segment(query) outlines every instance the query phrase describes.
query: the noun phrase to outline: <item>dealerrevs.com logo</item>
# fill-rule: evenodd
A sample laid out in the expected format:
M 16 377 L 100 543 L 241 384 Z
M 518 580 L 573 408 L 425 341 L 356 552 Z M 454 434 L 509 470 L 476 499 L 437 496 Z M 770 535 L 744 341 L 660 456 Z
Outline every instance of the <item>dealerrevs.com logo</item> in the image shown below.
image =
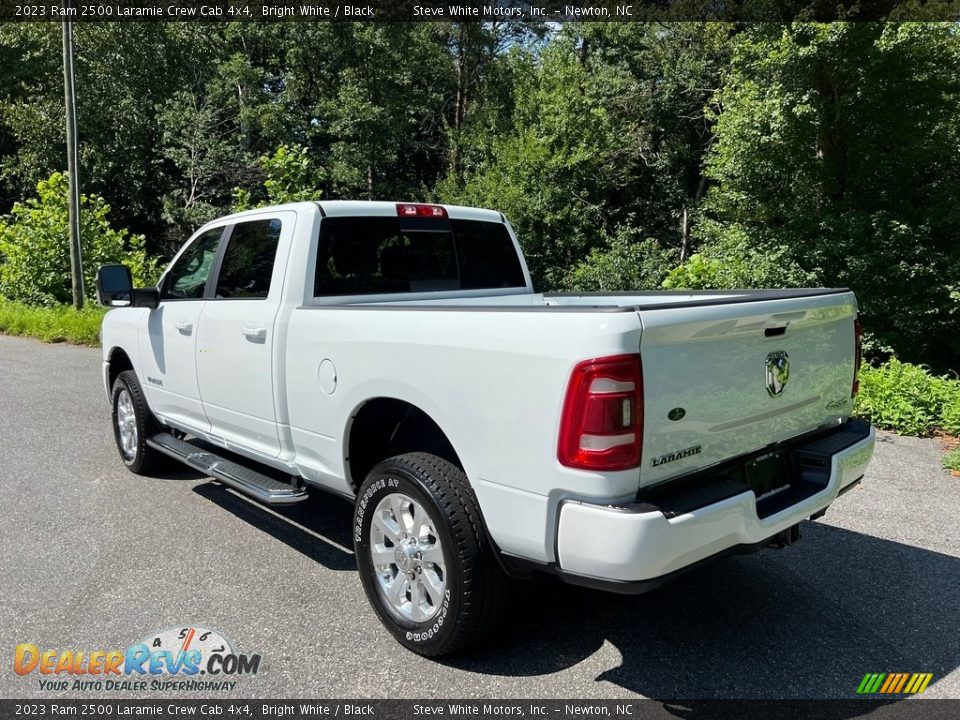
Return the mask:
M 261 655 L 236 653 L 230 641 L 219 632 L 197 626 L 185 625 L 153 633 L 124 649 L 42 649 L 34 643 L 21 643 L 15 647 L 13 669 L 18 676 L 36 677 L 40 690 L 61 691 L 67 690 L 90 691 L 232 691 L 237 684 L 236 677 L 256 675 L 260 669 Z

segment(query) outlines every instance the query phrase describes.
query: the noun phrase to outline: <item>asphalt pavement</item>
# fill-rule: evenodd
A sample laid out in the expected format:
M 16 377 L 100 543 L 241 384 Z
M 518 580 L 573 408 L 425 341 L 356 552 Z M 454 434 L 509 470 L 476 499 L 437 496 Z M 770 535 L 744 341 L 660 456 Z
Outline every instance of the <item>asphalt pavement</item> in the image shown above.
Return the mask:
M 350 504 L 321 494 L 296 507 L 277 511 L 246 500 L 217 483 L 184 469 L 155 478 L 134 477 L 119 462 L 109 423 L 109 409 L 99 380 L 99 351 L 0 336 L 0 655 L 0 697 L 84 697 L 79 692 L 40 690 L 38 673 L 18 677 L 12 670 L 14 647 L 22 642 L 59 650 L 124 648 L 163 629 L 189 626 L 217 629 L 241 652 L 262 655 L 258 675 L 239 677 L 229 697 L 468 698 L 850 698 L 867 672 L 928 672 L 934 675 L 924 697 L 960 697 L 960 481 L 940 467 L 937 441 L 881 435 L 874 461 L 861 485 L 837 501 L 822 520 L 802 524 L 803 540 L 790 548 L 722 559 L 652 594 L 636 597 L 615 596 L 547 581 L 517 586 L 505 623 L 471 653 L 440 662 L 419 658 L 396 644 L 377 622 L 362 592 L 350 544 Z M 96 697 L 164 696 L 150 691 L 138 694 L 97 692 Z

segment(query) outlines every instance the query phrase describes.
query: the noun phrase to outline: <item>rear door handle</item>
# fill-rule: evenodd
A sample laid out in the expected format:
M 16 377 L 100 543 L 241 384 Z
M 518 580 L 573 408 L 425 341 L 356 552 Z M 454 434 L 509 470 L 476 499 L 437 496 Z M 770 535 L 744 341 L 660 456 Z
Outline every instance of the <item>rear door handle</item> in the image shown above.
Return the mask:
M 192 332 L 193 324 L 188 321 L 182 320 L 176 322 L 175 326 L 177 330 L 185 334 L 189 334 Z
M 251 339 L 266 339 L 266 327 L 244 326 L 241 331 L 244 336 Z

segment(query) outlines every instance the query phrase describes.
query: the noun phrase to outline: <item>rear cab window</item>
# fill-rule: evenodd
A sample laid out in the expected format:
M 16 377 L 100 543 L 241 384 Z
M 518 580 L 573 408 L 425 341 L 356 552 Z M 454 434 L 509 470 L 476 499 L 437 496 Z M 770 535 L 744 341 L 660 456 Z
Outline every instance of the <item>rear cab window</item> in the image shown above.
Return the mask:
M 512 238 L 503 223 L 473 220 L 383 217 L 334 217 L 324 218 L 321 224 L 314 287 L 315 297 L 357 295 L 519 288 L 526 287 L 525 276 Z

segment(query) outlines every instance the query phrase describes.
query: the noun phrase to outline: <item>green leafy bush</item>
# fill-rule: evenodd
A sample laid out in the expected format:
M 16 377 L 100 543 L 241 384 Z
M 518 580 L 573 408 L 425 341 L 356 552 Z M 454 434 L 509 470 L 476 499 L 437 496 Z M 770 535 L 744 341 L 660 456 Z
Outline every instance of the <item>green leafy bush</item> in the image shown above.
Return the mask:
M 954 380 L 952 384 L 953 392 L 945 401 L 942 413 L 942 426 L 945 432 L 954 435 L 960 435 L 960 382 Z
M 879 427 L 894 430 L 903 434 L 925 436 L 941 431 L 953 434 L 960 434 L 960 380 L 946 376 L 933 376 L 925 367 L 901 362 L 894 357 L 877 368 L 866 364 L 860 371 L 860 389 L 857 397 L 855 410 L 857 414 L 870 420 Z
M 62 173 L 55 173 L 48 179 L 37 184 L 38 197 L 14 204 L 11 214 L 0 219 L 0 296 L 32 305 L 53 305 L 70 302 L 72 295 L 68 234 L 67 179 Z M 131 268 L 135 284 L 142 286 L 154 284 L 159 274 L 157 261 L 147 256 L 144 237 L 112 228 L 107 218 L 110 208 L 100 196 L 80 195 L 81 243 L 84 271 L 84 286 L 88 294 L 94 291 L 96 270 L 101 264 L 123 262 Z
M 698 253 L 694 253 L 683 264 L 672 269 L 662 283 L 664 288 L 673 289 L 715 289 L 720 287 L 721 262 L 717 259 L 707 258 Z
M 251 192 L 243 188 L 235 188 L 233 195 L 233 212 L 247 210 L 263 205 L 281 204 L 291 202 L 320 200 L 323 193 L 321 188 L 325 175 L 324 169 L 315 162 L 309 148 L 299 145 L 282 145 L 270 156 L 261 156 L 258 163 L 266 176 L 263 185 L 266 196 L 261 203 L 256 202 Z
M 79 312 L 69 305 L 59 305 L 48 307 L 37 307 L 0 299 L 0 332 L 7 334 L 33 337 L 46 342 L 67 342 L 75 344 L 95 346 L 99 344 L 99 331 L 105 309 L 95 306 L 90 306 Z
M 641 239 L 636 231 L 621 227 L 604 249 L 593 249 L 586 260 L 579 263 L 564 275 L 560 283 L 560 289 L 583 292 L 600 291 L 625 291 L 657 288 L 664 278 L 671 263 L 675 258 L 675 252 L 663 248 L 657 240 L 651 238 Z

